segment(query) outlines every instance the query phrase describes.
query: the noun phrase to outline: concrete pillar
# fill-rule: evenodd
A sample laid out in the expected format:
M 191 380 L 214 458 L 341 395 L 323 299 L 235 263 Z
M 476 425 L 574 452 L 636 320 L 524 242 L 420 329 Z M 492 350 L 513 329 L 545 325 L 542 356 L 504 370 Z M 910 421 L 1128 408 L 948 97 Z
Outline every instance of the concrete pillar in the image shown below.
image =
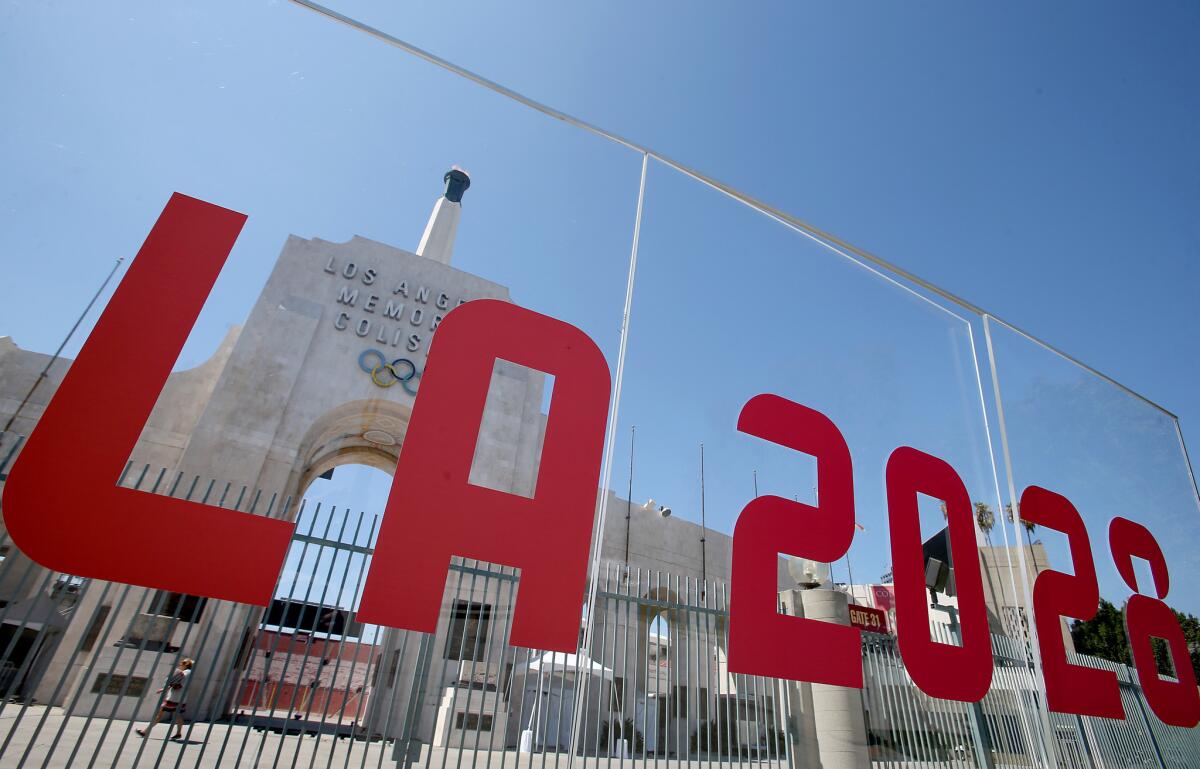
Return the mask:
M 792 738 L 791 766 L 795 769 L 809 769 L 820 766 L 820 758 L 818 750 L 818 737 L 814 715 L 811 684 L 780 680 L 780 686 L 788 700 L 790 716 L 789 731 Z M 800 589 L 793 589 L 780 593 L 784 613 L 790 616 L 803 617 L 804 613 L 801 596 L 807 591 Z
M 870 763 L 861 690 L 821 684 L 811 684 L 812 712 L 817 739 L 821 769 L 870 769 Z M 846 594 L 833 590 L 806 590 L 799 593 L 805 618 L 845 625 L 849 624 L 848 599 Z M 819 650 L 804 650 L 799 653 L 820 653 Z
M 416 252 L 419 255 L 444 264 L 450 264 L 456 232 L 461 215 L 461 204 L 453 202 L 441 196 L 436 202 L 434 208 Z

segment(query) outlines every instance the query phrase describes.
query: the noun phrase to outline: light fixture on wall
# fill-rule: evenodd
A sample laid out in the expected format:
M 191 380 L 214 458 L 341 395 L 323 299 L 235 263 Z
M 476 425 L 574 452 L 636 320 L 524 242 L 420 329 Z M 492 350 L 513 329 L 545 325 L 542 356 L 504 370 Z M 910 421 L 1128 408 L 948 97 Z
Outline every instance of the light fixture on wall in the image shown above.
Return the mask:
M 664 518 L 669 517 L 672 513 L 671 507 L 659 504 L 651 497 L 641 506 L 641 509 L 646 512 L 651 512 L 657 510 L 658 514 Z

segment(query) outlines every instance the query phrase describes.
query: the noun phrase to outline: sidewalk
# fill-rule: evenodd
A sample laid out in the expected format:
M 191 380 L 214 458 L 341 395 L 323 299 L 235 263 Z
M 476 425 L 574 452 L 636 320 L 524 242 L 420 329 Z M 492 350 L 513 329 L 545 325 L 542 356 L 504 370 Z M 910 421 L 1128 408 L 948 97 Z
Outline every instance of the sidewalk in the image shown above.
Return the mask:
M 284 735 L 241 725 L 198 723 L 184 725 L 185 743 L 166 739 L 174 731 L 160 722 L 145 740 L 133 730 L 144 727 L 146 722 L 133 722 L 81 716 L 64 717 L 61 709 L 32 704 L 22 714 L 20 705 L 8 702 L 0 716 L 0 765 L 62 769 L 69 767 L 149 767 L 186 768 L 282 766 L 351 769 L 386 766 L 393 767 L 391 744 L 338 738 L 329 735 L 313 736 Z

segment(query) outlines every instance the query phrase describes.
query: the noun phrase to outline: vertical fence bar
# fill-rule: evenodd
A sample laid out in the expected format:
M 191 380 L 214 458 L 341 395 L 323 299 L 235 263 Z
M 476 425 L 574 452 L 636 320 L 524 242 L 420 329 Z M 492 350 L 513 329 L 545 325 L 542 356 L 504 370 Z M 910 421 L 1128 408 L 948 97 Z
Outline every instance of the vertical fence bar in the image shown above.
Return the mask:
M 100 649 L 93 649 L 91 660 L 81 676 L 72 698 L 70 705 L 64 709 L 64 716 L 56 732 L 42 764 L 42 769 L 48 766 L 67 727 L 78 702 L 84 691 L 100 658 Z M 132 586 L 126 584 L 120 596 L 110 612 L 105 626 L 102 630 L 99 638 L 107 639 L 111 634 L 118 617 Z M 27 746 L 19 762 L 21 766 L 27 765 L 27 758 L 36 744 L 32 739 Z M 88 724 L 85 722 L 84 732 Z
M 684 641 L 680 636 L 680 624 L 678 620 L 679 608 L 667 608 L 666 616 L 674 620 L 668 622 L 668 671 L 665 726 L 668 736 L 674 730 L 675 755 L 677 762 L 681 757 L 679 724 L 681 711 L 680 696 L 682 684 L 681 665 L 685 656 Z M 679 576 L 667 573 L 667 600 L 675 603 L 679 603 Z M 675 589 L 672 591 L 672 576 L 674 576 Z M 668 739 L 667 746 L 670 754 L 670 740 Z
M 60 677 L 29 738 L 26 749 L 18 764 L 23 765 L 30 749 L 35 745 L 38 736 L 51 713 L 52 703 L 57 701 L 69 677 L 65 672 Z M 21 708 L 13 722 L 0 748 L 0 759 L 6 754 L 16 734 L 19 725 L 30 704 L 32 698 L 25 698 Z M 91 618 L 89 625 L 96 622 L 113 583 L 106 581 Z M 86 632 L 81 634 L 68 660 L 65 670 L 71 670 L 88 636 Z
M 117 710 L 123 698 L 127 696 L 129 687 L 134 677 L 132 672 L 137 670 L 139 660 L 147 647 L 149 640 L 144 637 L 139 639 L 132 663 L 129 666 L 130 674 L 126 675 L 120 691 L 114 700 L 108 715 L 104 722 L 98 742 L 97 748 L 89 760 L 88 769 L 92 769 L 104 745 L 105 739 L 115 720 Z M 136 720 L 139 707 L 146 694 L 145 686 L 134 703 L 133 715 Z M 129 731 L 132 729 L 133 719 L 126 726 L 124 736 L 118 745 L 117 756 L 119 756 Z M 117 660 L 124 651 L 124 644 L 114 659 L 114 669 Z M 149 597 L 155 594 L 148 589 L 142 599 Z M 183 604 L 181 600 L 175 610 L 176 614 Z M 173 614 L 171 618 L 172 623 L 179 618 Z M 157 602 L 152 600 L 151 609 Z M 165 686 L 162 694 L 165 699 Z M 139 611 L 134 618 L 143 613 Z M 162 697 L 157 705 L 161 706 Z M 168 724 L 168 737 L 170 733 Z
M 67 766 L 75 765 L 75 759 L 87 733 L 91 723 L 94 718 L 104 692 L 97 692 L 79 735 L 67 760 Z M 123 654 L 125 648 L 123 645 L 113 657 L 108 669 L 104 676 L 104 689 L 107 689 L 117 665 Z M 149 594 L 149 590 L 141 589 L 141 596 L 138 601 L 135 615 L 142 612 Z M 115 607 L 114 616 L 119 615 L 123 604 L 122 600 L 122 606 Z M 80 694 L 87 683 L 87 679 L 83 679 L 81 683 Z M 122 695 L 128 684 L 128 677 L 121 689 Z M 51 755 L 47 755 L 43 768 L 48 765 Z M 64 727 L 67 722 L 64 718 Z M 97 660 L 100 655 L 96 654 Z
M 377 769 L 383 766 L 383 759 L 388 743 L 388 732 L 391 725 L 391 714 L 396 712 L 396 696 L 400 689 L 404 661 L 408 655 L 408 639 L 413 637 L 413 631 L 404 630 L 398 631 L 402 637 L 399 649 L 390 649 L 395 646 L 395 641 L 390 644 L 385 643 L 379 651 L 379 681 L 386 676 L 383 656 L 386 651 L 391 650 L 396 656 L 396 678 L 390 682 L 391 695 L 388 699 L 388 707 L 384 711 L 383 727 L 379 734 L 379 754 L 376 765 Z M 366 769 L 368 751 L 364 750 L 360 769 Z M 350 755 L 346 752 L 346 762 L 341 769 L 350 769 Z M 406 757 L 404 765 L 408 766 L 408 743 L 404 747 Z M 420 674 L 420 669 L 413 667 L 413 680 Z M 392 749 L 396 749 L 401 740 L 392 739 Z M 367 747 L 371 747 L 371 735 L 367 733 Z M 415 664 L 420 666 L 420 653 Z M 376 626 L 377 632 L 382 631 L 383 627 Z M 407 723 L 400 728 L 407 729 Z M 422 642 L 424 642 L 424 633 L 422 633 Z M 408 732 L 402 732 L 402 736 Z
M 636 568 L 636 582 L 632 584 L 634 601 L 632 606 L 635 616 L 635 675 L 642 678 L 641 698 L 642 722 L 641 732 L 642 738 L 641 760 L 643 767 L 648 763 L 648 715 L 649 709 L 650 673 L 648 665 L 649 655 L 649 632 L 650 620 L 648 609 L 641 604 L 642 592 L 643 571 L 641 567 Z M 634 746 L 636 755 L 637 715 L 637 704 L 635 700 L 634 723 Z M 646 614 L 646 629 L 642 627 L 642 613 Z M 637 689 L 635 684 L 635 699 L 637 694 Z M 648 586 L 649 580 L 648 573 L 646 579 Z
M 502 680 L 505 667 L 505 660 L 508 656 L 508 641 L 510 634 L 516 591 L 516 580 L 514 574 L 512 579 L 506 579 L 498 587 L 498 595 L 500 587 L 507 586 L 507 596 L 502 603 L 505 607 L 503 627 L 497 637 L 497 645 L 499 652 L 496 691 L 492 715 L 493 729 L 499 721 L 499 705 L 502 698 L 506 700 L 506 713 L 504 733 L 500 741 L 500 749 L 505 750 L 508 730 L 507 708 L 511 707 L 511 689 L 513 678 L 513 671 L 509 670 L 507 682 Z M 486 755 L 487 759 L 486 766 L 490 769 L 493 750 L 489 750 Z M 477 754 L 472 754 L 471 769 L 476 769 Z M 504 566 L 500 566 L 500 574 L 508 576 Z M 501 600 L 498 596 L 497 606 L 501 605 Z M 508 691 L 508 696 L 503 695 L 501 691 Z M 512 666 L 515 670 L 515 655 Z M 492 741 L 493 746 L 496 740 L 494 735 Z M 518 722 L 518 740 L 520 725 Z
M 451 604 L 446 631 L 446 642 L 443 654 L 443 673 L 436 679 L 438 687 L 434 698 L 435 707 L 434 734 L 430 744 L 431 750 L 436 747 L 434 743 L 437 739 L 437 719 L 447 682 L 446 673 L 450 663 L 449 652 L 455 631 L 455 622 L 457 610 L 456 604 Z M 465 602 L 462 598 L 461 587 L 463 570 L 459 570 L 459 586 L 456 590 L 455 601 L 464 604 L 461 630 L 462 636 L 455 661 L 460 672 L 464 659 L 469 625 L 475 603 L 475 590 L 477 574 L 472 570 L 470 584 Z M 445 769 L 449 751 L 452 747 L 450 737 L 457 728 L 456 721 L 458 691 L 461 683 L 461 672 L 453 673 L 451 701 L 446 729 L 443 733 L 445 745 L 442 751 L 441 768 Z M 479 605 L 479 619 L 482 619 L 483 605 L 482 600 Z M 466 559 L 462 559 L 462 566 L 468 568 Z M 474 561 L 477 567 L 479 561 Z M 478 630 L 478 620 L 475 626 Z
M 719 671 L 718 656 L 714 643 L 716 628 L 715 613 L 709 608 L 710 598 L 716 594 L 710 589 L 705 579 L 702 583 L 700 603 L 704 611 L 702 616 L 704 624 L 703 633 L 705 674 L 707 685 L 705 721 L 706 737 L 704 745 L 708 764 L 713 764 L 712 748 L 715 737 L 716 747 L 716 761 L 720 762 L 722 753 L 721 748 L 722 744 L 721 733 L 723 727 L 720 721 Z
M 309 605 L 316 576 L 318 572 L 337 510 L 337 506 L 331 506 L 327 515 L 326 523 L 315 552 L 315 557 L 301 603 L 302 608 Z M 277 720 L 275 715 L 277 711 L 276 705 L 279 690 L 286 683 L 287 675 L 292 663 L 300 631 L 300 627 L 294 627 L 287 648 L 277 687 L 271 698 L 269 718 L 273 721 Z M 268 737 L 269 729 L 263 727 L 252 765 L 256 767 L 260 766 Z M 285 636 L 283 623 L 287 620 L 286 608 L 291 605 L 294 592 L 294 585 L 281 616 L 281 622 L 276 633 L 276 651 L 278 651 L 281 640 Z M 239 766 L 248 740 L 243 738 L 234 767 Z M 288 733 L 288 721 L 286 717 L 280 729 L 280 749 L 283 740 Z M 301 683 L 301 678 L 298 674 L 296 686 L 293 688 L 292 703 Z M 303 557 L 297 565 L 297 578 L 303 566 Z M 268 661 L 264 666 L 264 676 L 269 676 L 267 672 L 271 666 Z M 304 642 L 306 646 L 311 640 L 311 634 L 306 634 Z M 314 517 L 318 517 L 320 513 L 319 503 L 314 513 Z M 307 657 L 307 648 L 301 655 Z M 249 738 L 249 728 L 244 735 Z M 289 704 L 288 717 L 292 711 Z
M 608 617 L 609 600 L 603 596 L 607 593 L 611 564 L 606 561 L 603 565 L 603 574 L 597 568 L 595 578 L 598 582 L 593 593 L 596 597 L 592 603 L 589 620 L 593 635 L 599 630 L 599 649 L 597 650 L 594 642 L 589 644 L 591 662 L 598 664 L 601 668 L 599 691 L 597 692 L 594 725 L 593 750 L 598 767 L 600 762 L 601 722 L 608 724 L 612 687 L 615 680 L 615 666 L 611 668 L 613 680 L 609 685 L 609 696 L 607 702 L 604 697 L 604 680 L 603 669 L 610 667 L 605 664 L 609 626 Z M 585 710 L 581 722 L 586 719 L 587 707 L 591 700 L 591 682 L 593 678 L 589 671 L 589 686 L 588 695 L 585 699 Z M 585 740 L 586 735 L 581 735 L 581 745 Z M 586 746 L 583 755 L 586 756 Z
M 459 670 L 453 674 L 451 699 L 447 722 L 443 737 L 445 743 L 442 754 L 442 769 L 446 767 L 448 755 L 452 747 L 452 736 L 455 731 L 461 731 L 465 738 L 466 726 L 466 717 L 469 713 L 469 706 L 464 715 L 463 729 L 459 729 L 457 723 L 457 704 L 458 694 L 462 682 L 461 673 L 467 649 L 468 629 L 476 603 L 475 596 L 478 574 L 473 569 L 467 596 L 461 630 L 462 636 L 456 661 Z M 475 623 L 476 637 L 473 641 L 478 644 L 478 632 L 482 624 L 484 606 L 488 605 L 481 599 L 478 605 L 478 616 Z M 435 698 L 436 709 L 440 712 L 446 682 L 444 673 Z M 455 615 L 452 607 L 447 633 L 447 651 L 453 639 Z M 471 647 L 471 670 L 473 671 L 478 645 Z M 480 562 L 474 559 L 474 567 L 469 567 L 478 570 Z M 436 731 L 437 714 L 435 712 L 435 727 L 434 740 L 437 740 Z M 460 755 L 463 744 L 460 739 Z M 448 667 L 449 658 L 445 662 Z M 465 558 L 464 566 L 468 565 Z M 470 690 L 468 687 L 468 701 Z M 468 686 L 473 682 L 468 681 Z
M 369 630 L 367 626 L 359 625 L 342 700 L 338 708 L 335 735 L 326 758 L 326 769 L 331 768 L 342 740 L 347 740 L 347 760 L 357 744 L 359 732 L 363 732 L 365 750 L 370 748 L 370 737 L 359 720 L 362 705 L 368 696 L 370 686 L 370 665 L 377 645 L 374 640 L 366 641 Z M 352 621 L 366 572 L 367 555 L 362 554 L 358 561 L 355 589 L 347 604 L 347 625 Z M 367 653 L 366 674 L 357 688 L 352 688 L 359 670 L 359 655 L 368 642 L 372 650 Z M 350 701 L 356 703 L 347 735 L 342 733 Z M 368 537 L 368 543 L 373 539 L 379 516 L 372 516 L 371 533 Z M 340 666 L 347 634 L 343 633 L 343 641 L 339 651 L 338 665 Z
M 1142 694 L 1139 685 L 1139 689 L 1133 693 L 1132 699 L 1134 699 L 1137 706 L 1137 710 L 1145 729 L 1144 733 L 1146 741 L 1151 748 L 1153 757 L 1157 760 L 1160 769 L 1167 769 L 1166 762 L 1161 749 L 1151 727 L 1150 718 L 1146 708 Z
M 455 557 L 451 563 L 451 569 L 456 575 L 456 581 L 445 628 L 444 644 L 440 656 L 440 668 L 436 676 L 432 676 L 432 685 L 436 687 L 434 727 L 436 731 L 436 708 L 442 694 L 449 661 L 446 653 L 452 640 L 451 635 L 453 628 L 455 603 L 462 600 L 463 569 L 455 567 L 462 564 L 462 559 Z M 419 731 L 426 698 L 430 685 L 429 674 L 435 663 L 430 661 L 424 677 L 422 677 L 415 701 L 408 706 L 416 709 L 417 716 L 413 726 L 413 731 Z M 430 636 L 426 654 L 427 661 L 433 654 L 437 654 L 437 641 L 441 634 L 437 627 Z M 470 601 L 467 600 L 467 614 L 468 618 Z M 411 746 L 412 735 L 410 733 L 409 744 Z M 431 739 L 430 750 L 434 747 Z
M 341 639 L 338 643 L 338 647 L 334 666 L 330 675 L 330 682 L 321 711 L 321 716 L 313 744 L 312 757 L 316 760 L 319 744 L 324 732 L 330 707 L 332 694 L 336 691 L 337 679 L 341 664 L 342 657 L 346 644 L 346 635 L 349 628 L 349 613 L 348 611 L 342 627 Z M 335 609 L 331 611 L 329 617 L 333 618 L 337 615 L 331 612 L 341 605 L 348 577 L 354 562 L 354 554 L 352 550 L 346 550 L 346 558 L 337 593 L 331 602 Z M 332 618 L 330 628 L 326 633 L 325 646 L 317 677 L 318 682 L 327 664 L 326 652 L 332 635 Z M 356 544 L 365 513 L 360 511 L 356 520 L 351 542 Z M 290 766 L 295 769 L 300 752 L 300 745 L 297 744 Z M 346 691 L 342 696 L 344 702 L 353 678 L 352 674 L 346 684 Z M 355 593 L 361 583 L 362 571 L 360 570 L 356 579 Z M 335 733 L 340 733 L 341 720 L 339 717 Z M 324 610 L 327 605 L 323 595 L 320 608 Z M 338 542 L 344 542 L 343 536 L 339 534 Z M 344 512 L 348 519 L 349 513 L 349 507 Z M 333 563 L 336 563 L 336 550 Z M 316 690 L 313 695 L 315 700 Z
M 37 586 L 24 601 L 18 598 L 0 611 L 0 622 L 6 620 L 12 609 L 24 602 L 26 605 L 24 614 L 17 623 L 11 638 L 0 655 L 0 663 L 8 663 L 19 640 L 31 621 L 38 597 L 47 590 L 57 572 L 45 569 L 45 575 Z M 19 596 L 23 593 L 28 578 L 44 568 L 30 559 L 13 594 Z M 13 691 L 21 679 L 20 670 L 4 689 L 0 703 L 0 715 L 2 715 L 12 697 Z M 40 638 L 40 632 L 36 635 Z
M 698 674 L 694 669 L 696 661 L 697 651 L 691 627 L 691 623 L 694 613 L 693 604 L 697 591 L 693 587 L 695 579 L 686 575 L 682 577 L 683 585 L 681 598 L 682 608 L 679 610 L 683 619 L 680 623 L 685 652 L 683 705 L 686 716 L 682 719 L 682 741 L 685 752 L 685 761 L 687 769 L 692 768 L 691 726 L 692 722 L 699 723 L 699 715 L 698 704 L 693 702 L 698 691 Z
M 914 712 L 919 695 L 910 686 L 905 689 L 895 688 L 896 702 L 896 714 L 900 724 L 906 753 L 916 760 L 930 760 L 934 757 L 928 755 L 922 750 L 916 735 Z M 889 650 L 891 666 L 899 680 L 906 675 L 902 661 L 895 650 Z
M 225 672 L 213 703 L 219 710 L 230 697 L 236 702 L 252 667 L 253 658 L 257 652 L 257 633 L 250 631 L 256 614 L 254 608 L 234 603 L 227 603 L 231 622 L 235 612 L 240 610 L 245 614 L 240 636 L 245 646 L 245 660 L 241 659 L 241 648 Z M 209 725 L 194 764 L 198 769 L 210 743 L 215 719 L 211 713 L 214 706 L 210 706 Z M 231 716 L 229 727 L 225 731 L 220 751 L 215 763 L 219 765 L 237 718 Z M 302 500 L 296 515 L 296 525 L 298 529 L 307 504 Z M 278 496 L 273 494 L 264 515 L 271 517 Z M 287 497 L 281 508 L 281 518 L 291 505 L 291 497 Z M 277 578 L 273 593 L 277 593 L 284 576 L 282 572 Z M 194 490 L 199 478 L 195 476 L 189 488 L 189 496 Z M 208 686 L 212 681 L 211 677 L 201 695 L 202 701 L 206 699 Z M 315 514 L 309 526 L 310 536 L 316 521 Z M 182 759 L 182 752 L 176 761 L 175 769 L 179 769 Z M 244 672 L 237 669 L 240 661 L 244 666 Z M 220 660 L 220 648 L 214 658 Z M 192 732 L 192 725 L 187 733 L 189 739 Z M 228 635 L 223 632 L 223 641 Z M 235 703 L 232 710 L 238 710 Z
M 179 645 L 175 651 L 174 658 L 170 667 L 173 670 L 183 656 L 183 651 L 187 646 L 205 605 L 203 601 L 197 600 L 192 608 L 191 616 Z M 183 618 L 178 615 L 184 607 L 186 595 L 179 593 L 180 597 L 171 619 L 171 629 L 156 654 L 150 669 L 156 672 L 169 645 L 179 620 Z M 115 769 L 131 732 L 134 728 L 135 721 L 131 720 L 126 726 L 111 765 Z M 180 691 L 178 719 L 182 719 L 184 706 L 187 700 L 191 678 L 187 676 Z M 136 749 L 133 764 L 137 765 L 140 760 L 146 746 L 146 739 Z M 161 709 L 168 693 L 168 686 L 164 685 L 162 695 L 156 704 L 156 712 Z M 137 701 L 134 712 L 135 717 L 148 692 L 144 689 Z M 167 724 L 169 736 L 172 728 L 180 729 L 182 724 L 176 724 L 174 714 Z M 159 760 L 166 749 L 165 739 L 158 752 Z
M 293 603 L 295 592 L 310 544 L 310 539 L 320 517 L 321 504 L 319 501 L 312 510 L 309 528 L 294 567 L 291 584 L 281 607 L 281 619 L 286 620 L 287 611 Z M 232 695 L 238 699 L 253 668 L 254 658 L 259 655 L 257 638 L 263 634 L 266 617 L 260 622 L 244 672 L 238 681 L 238 686 Z M 255 697 L 235 760 L 235 766 L 239 766 L 250 736 L 251 725 L 257 715 L 259 700 Z M 275 635 L 273 651 L 264 654 L 263 679 L 264 686 L 270 677 L 271 659 L 279 648 L 282 631 Z M 220 765 L 233 732 L 231 727 L 226 733 L 216 760 L 217 765 Z M 297 519 L 304 513 L 305 507 L 302 503 Z M 233 719 L 231 726 L 237 723 L 237 719 Z M 209 491 L 213 488 L 210 482 Z
M 638 697 L 637 686 L 637 608 L 633 595 L 632 573 L 627 561 L 620 565 L 620 576 L 616 591 L 621 595 L 619 609 L 621 614 L 618 620 L 621 626 L 621 667 L 623 678 L 619 715 L 620 727 L 620 738 L 626 742 L 621 747 L 618 759 L 618 769 L 626 769 L 626 760 L 632 768 L 636 763 L 637 748 L 636 731 L 636 714 Z
M 12 446 L 8 450 L 4 457 L 0 462 L 0 480 L 5 480 L 7 477 L 7 470 L 11 461 L 27 437 L 23 435 L 18 435 Z
M 486 635 L 484 633 L 483 622 L 477 623 L 475 640 L 473 649 L 476 656 L 479 652 L 481 638 L 484 650 L 483 669 L 483 681 L 479 684 L 480 700 L 478 711 L 473 710 L 472 705 L 476 681 L 476 665 L 472 664 L 472 675 L 467 690 L 466 713 L 476 715 L 476 728 L 472 750 L 473 757 L 477 753 L 484 730 L 488 682 L 490 678 L 492 649 L 498 645 L 492 642 L 499 603 L 499 587 L 502 581 L 492 578 L 494 566 L 487 562 L 484 569 L 489 573 L 484 578 L 482 604 L 490 607 Z M 460 739 L 459 756 L 457 756 L 456 769 L 461 769 L 465 744 L 465 728 Z M 492 732 L 497 724 L 494 718 L 488 730 L 490 744 Z M 496 680 L 497 698 L 498 698 L 499 673 L 497 672 Z M 493 587 L 496 589 L 494 598 Z
M 740 693 L 741 687 L 738 682 L 738 676 L 728 673 L 728 659 L 727 655 L 729 626 L 728 620 L 729 614 L 729 599 L 726 585 L 722 583 L 719 600 L 719 604 L 725 620 L 724 628 L 721 632 L 721 638 L 725 651 L 725 668 L 727 672 L 724 677 L 727 685 L 732 686 L 733 691 L 727 692 L 726 703 L 727 711 L 732 704 L 732 736 L 733 742 L 731 754 L 735 750 L 738 765 L 743 766 L 746 762 L 743 753 L 741 735 L 741 716 Z
M 169 629 L 155 654 L 150 667 L 152 671 L 157 671 L 176 629 L 187 595 L 179 594 L 179 598 L 172 614 Z M 198 599 L 193 606 L 192 615 L 179 646 L 176 650 L 176 660 L 182 657 L 182 650 L 186 648 L 205 602 Z M 123 751 L 130 734 L 134 727 L 134 720 L 130 720 L 124 729 L 112 765 L 114 768 Z M 190 677 L 185 679 L 184 687 L 181 691 L 179 700 L 180 706 L 179 718 L 183 717 L 182 709 L 188 692 Z M 165 474 L 166 468 L 162 468 L 150 492 L 156 494 Z M 135 719 L 138 712 L 147 695 L 145 688 L 137 699 L 134 708 Z M 156 704 L 156 714 L 162 707 L 167 695 L 167 688 L 164 684 L 162 695 Z M 144 751 L 145 742 L 135 751 L 134 764 L 139 761 Z M 168 735 L 175 719 L 174 713 L 168 725 Z M 165 740 L 158 753 L 159 758 L 165 749 Z M 136 670 L 137 664 L 136 656 L 131 669 Z M 165 599 L 170 593 L 164 594 L 159 590 L 156 599 L 160 593 Z M 113 714 L 115 714 L 116 704 L 114 704 Z M 161 609 L 161 605 L 153 608 Z M 141 648 L 137 654 L 141 655 Z M 93 756 L 93 763 L 97 756 Z M 146 733 L 149 734 L 149 726 Z
M 655 658 L 654 681 L 655 696 L 653 713 L 655 742 L 653 756 L 655 769 L 659 768 L 659 756 L 664 752 L 663 719 L 661 715 L 664 710 L 662 696 L 662 647 L 661 640 L 655 640 Z M 661 572 L 655 570 L 647 572 L 652 576 L 653 587 L 650 592 L 651 600 L 657 600 L 661 592 Z M 653 610 L 653 620 L 649 623 L 652 628 L 654 623 L 659 621 L 662 616 L 657 610 Z M 667 648 L 668 662 L 669 667 L 671 656 L 670 639 L 668 638 Z
M 297 680 L 292 692 L 284 722 L 283 733 L 285 738 L 294 715 L 300 716 L 295 711 L 297 698 L 305 687 L 303 677 L 307 670 L 306 662 L 311 656 L 311 652 L 316 643 L 316 617 L 314 617 L 314 626 L 307 631 L 300 669 L 297 674 Z M 328 546 L 330 552 L 329 564 L 321 583 L 321 593 L 317 603 L 317 614 L 324 608 L 336 566 L 339 549 L 336 544 L 331 546 L 326 542 L 318 549 L 318 558 L 313 571 L 313 578 L 317 577 L 321 558 Z M 342 518 L 335 542 L 340 543 L 344 538 L 346 528 L 349 522 L 349 508 L 343 508 Z M 272 769 L 277 769 L 284 747 L 285 740 L 281 739 L 272 762 Z M 309 693 L 309 701 L 305 715 L 311 711 L 311 700 L 316 691 Z M 314 676 L 314 680 L 320 682 L 320 666 L 318 662 L 318 669 Z M 330 524 L 336 514 L 336 508 L 331 508 Z M 307 609 L 310 605 L 307 593 L 304 603 Z M 294 637 L 300 634 L 300 629 L 296 628 Z M 301 622 L 305 615 L 302 609 Z M 303 727 L 299 734 L 304 735 Z M 310 591 L 313 584 L 310 580 Z M 315 690 L 315 686 L 309 686 Z
M 554 739 L 554 769 L 559 769 L 559 760 L 563 751 L 560 738 L 563 726 L 563 709 L 566 691 L 566 682 L 567 656 L 563 653 L 563 673 L 560 677 L 559 684 L 559 692 Z M 551 663 L 551 671 L 548 684 L 550 693 L 552 694 L 554 685 L 554 677 L 553 672 L 555 668 L 555 661 L 559 653 L 550 651 Z M 577 606 L 576 660 L 579 660 L 580 645 L 578 635 L 578 626 L 582 624 L 580 615 L 582 608 Z M 574 709 L 574 694 L 572 700 L 572 728 L 574 725 L 573 721 Z M 543 751 L 543 769 L 546 763 L 547 753 Z M 575 681 L 575 687 L 579 687 L 579 682 Z M 549 718 L 549 713 L 547 713 L 547 727 Z M 567 739 L 570 745 L 571 739 Z
M 914 689 L 912 697 L 907 698 L 911 717 L 913 741 L 919 755 L 925 760 L 937 760 L 937 743 L 930 733 L 930 727 L 936 723 L 939 710 L 939 703 Z M 950 640 L 944 632 L 942 626 L 931 622 L 932 635 L 938 643 L 949 644 Z
M 867 634 L 863 634 L 861 644 L 864 663 L 864 720 L 867 731 L 868 745 L 872 745 L 872 737 L 878 746 L 878 752 L 883 756 L 878 760 L 873 759 L 872 764 L 883 764 L 890 767 L 894 762 L 888 759 L 888 752 L 892 751 L 891 729 L 884 731 L 882 720 L 889 716 L 885 703 L 885 694 L 886 681 L 879 671 L 877 645 L 885 642 Z M 889 739 L 886 745 L 883 741 L 883 734 L 889 734 Z

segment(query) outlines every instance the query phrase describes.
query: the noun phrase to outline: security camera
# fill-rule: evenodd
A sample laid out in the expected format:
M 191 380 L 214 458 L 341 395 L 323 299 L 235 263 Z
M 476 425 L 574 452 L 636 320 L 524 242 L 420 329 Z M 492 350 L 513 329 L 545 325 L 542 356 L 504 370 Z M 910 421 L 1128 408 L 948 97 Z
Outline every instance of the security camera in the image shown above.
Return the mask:
M 660 515 L 665 518 L 671 516 L 672 512 L 671 508 L 663 505 L 660 505 L 658 509 Z

